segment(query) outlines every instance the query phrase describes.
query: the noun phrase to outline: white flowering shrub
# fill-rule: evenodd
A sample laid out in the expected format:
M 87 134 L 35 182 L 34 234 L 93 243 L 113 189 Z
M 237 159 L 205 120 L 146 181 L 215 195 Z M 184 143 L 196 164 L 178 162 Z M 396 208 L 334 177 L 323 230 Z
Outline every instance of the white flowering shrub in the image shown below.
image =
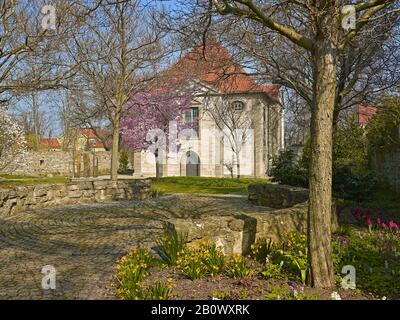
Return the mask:
M 27 149 L 26 139 L 23 131 L 21 127 L 7 112 L 4 108 L 0 107 L 0 172 L 10 173 L 16 170 L 24 162 Z

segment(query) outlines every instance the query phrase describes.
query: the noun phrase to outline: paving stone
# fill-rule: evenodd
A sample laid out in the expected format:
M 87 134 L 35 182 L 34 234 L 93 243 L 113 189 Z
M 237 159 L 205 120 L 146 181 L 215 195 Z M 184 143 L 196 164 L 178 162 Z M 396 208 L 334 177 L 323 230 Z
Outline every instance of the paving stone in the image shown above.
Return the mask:
M 175 218 L 191 218 L 198 219 L 210 215 L 226 216 L 234 213 L 239 214 L 246 212 L 265 212 L 269 209 L 251 205 L 247 200 L 239 197 L 200 195 L 171 195 L 148 200 L 123 201 L 117 202 L 73 205 L 20 212 L 12 216 L 0 218 L 0 299 L 116 299 L 110 285 L 117 259 L 139 245 L 153 247 L 156 239 L 163 232 L 168 220 Z M 44 265 L 53 265 L 56 269 L 56 290 L 44 290 L 40 287 L 43 275 L 41 271 Z

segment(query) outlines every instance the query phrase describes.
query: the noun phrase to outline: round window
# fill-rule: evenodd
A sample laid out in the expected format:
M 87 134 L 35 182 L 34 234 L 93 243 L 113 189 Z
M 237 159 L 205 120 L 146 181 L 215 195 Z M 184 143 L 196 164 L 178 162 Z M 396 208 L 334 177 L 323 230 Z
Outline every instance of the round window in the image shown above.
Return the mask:
M 244 103 L 241 101 L 233 101 L 232 104 L 232 108 L 237 111 L 240 111 L 244 109 Z

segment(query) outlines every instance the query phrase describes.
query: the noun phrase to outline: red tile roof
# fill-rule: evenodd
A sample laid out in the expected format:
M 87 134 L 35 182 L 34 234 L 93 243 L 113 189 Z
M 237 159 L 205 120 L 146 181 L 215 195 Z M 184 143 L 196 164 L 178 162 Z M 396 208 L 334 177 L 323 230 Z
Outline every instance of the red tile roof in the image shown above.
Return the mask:
M 377 108 L 373 106 L 359 105 L 357 107 L 357 113 L 358 123 L 361 125 L 366 125 L 372 117 L 376 114 L 377 110 Z
M 186 55 L 164 73 L 163 77 L 171 78 L 185 81 L 189 80 L 197 80 L 223 93 L 240 93 L 259 92 L 264 93 L 269 97 L 275 100 L 279 99 L 279 85 L 259 85 L 245 72 L 244 68 L 237 63 L 232 56 L 226 49 L 215 43 L 209 43 L 206 47 L 200 46 L 187 53 Z
M 94 132 L 93 129 L 84 128 L 80 128 L 79 130 L 86 138 L 91 139 L 97 139 L 97 137 Z
M 90 145 L 90 147 L 92 147 L 94 146 L 90 143 L 93 141 L 95 141 L 95 143 L 94 147 L 96 148 L 105 148 L 104 145 L 94 132 L 94 130 L 89 128 L 80 128 L 79 130 L 83 136 L 84 135 L 89 141 Z M 104 130 L 100 130 L 99 129 L 98 134 L 104 136 L 104 138 L 107 134 Z
M 61 149 L 61 146 L 59 140 L 56 138 L 44 138 L 40 140 L 40 143 L 42 147 L 54 149 Z

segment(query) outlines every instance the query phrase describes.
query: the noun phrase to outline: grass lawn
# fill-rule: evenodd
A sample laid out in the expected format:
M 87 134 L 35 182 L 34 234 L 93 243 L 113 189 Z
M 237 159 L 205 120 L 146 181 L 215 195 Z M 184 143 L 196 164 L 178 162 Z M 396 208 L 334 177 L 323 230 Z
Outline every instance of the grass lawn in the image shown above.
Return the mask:
M 25 175 L 18 175 L 6 174 L 0 173 L 0 178 L 9 179 L 27 179 L 34 178 L 36 177 Z
M 256 182 L 269 182 L 268 179 L 243 178 L 239 179 L 225 178 L 199 177 L 163 177 L 158 183 L 155 178 L 152 178 L 152 188 L 156 191 L 162 193 L 188 193 L 211 194 L 224 194 L 246 192 L 248 184 Z
M 60 177 L 51 177 L 53 178 L 45 177 L 42 178 L 38 177 L 19 176 L 7 175 L 0 175 L 1 178 L 5 178 L 7 180 L 0 180 L 0 189 L 11 188 L 17 186 L 25 185 L 46 184 L 62 183 L 66 183 L 70 182 L 70 178 Z

